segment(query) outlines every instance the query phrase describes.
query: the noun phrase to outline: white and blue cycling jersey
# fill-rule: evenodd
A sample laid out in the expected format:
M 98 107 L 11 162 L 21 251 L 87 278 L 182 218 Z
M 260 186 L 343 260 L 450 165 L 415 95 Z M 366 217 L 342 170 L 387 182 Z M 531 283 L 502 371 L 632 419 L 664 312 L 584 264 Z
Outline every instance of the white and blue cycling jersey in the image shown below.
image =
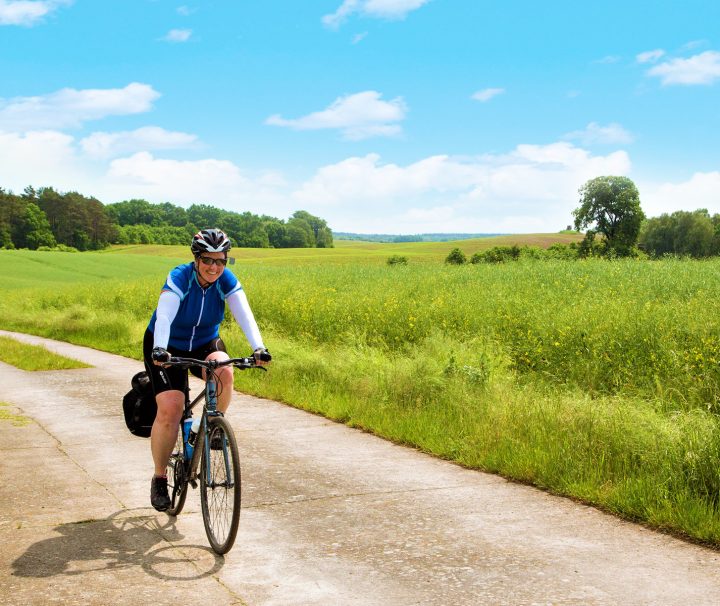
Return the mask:
M 147 329 L 155 334 L 155 346 L 165 347 L 169 345 L 181 350 L 190 351 L 207 343 L 219 336 L 219 328 L 224 316 L 226 300 L 234 316 L 242 328 L 254 349 L 264 346 L 241 284 L 227 267 L 218 279 L 205 288 L 201 288 L 193 262 L 187 263 L 171 270 L 162 289 L 158 307 L 154 312 Z M 160 330 L 156 334 L 156 322 Z M 158 324 L 158 315 L 162 321 Z

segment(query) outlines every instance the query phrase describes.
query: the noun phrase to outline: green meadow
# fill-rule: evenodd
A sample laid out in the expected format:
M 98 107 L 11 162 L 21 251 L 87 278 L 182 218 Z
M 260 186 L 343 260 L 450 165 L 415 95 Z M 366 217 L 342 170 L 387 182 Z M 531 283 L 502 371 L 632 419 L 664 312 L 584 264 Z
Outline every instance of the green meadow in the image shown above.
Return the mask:
M 601 507 L 624 517 L 720 546 L 720 370 L 720 260 L 606 261 L 525 260 L 501 265 L 446 266 L 442 260 L 455 245 L 469 255 L 482 248 L 515 242 L 507 237 L 447 243 L 372 244 L 340 241 L 335 249 L 287 250 L 237 249 L 234 270 L 243 284 L 274 360 L 269 373 L 237 373 L 237 388 L 286 402 L 473 468 L 487 470 Z M 0 299 L 0 327 L 72 341 L 139 359 L 143 333 L 165 274 L 176 263 L 187 259 L 185 247 L 120 247 L 100 253 L 0 252 L 3 295 Z M 235 323 L 226 320 L 222 332 L 233 354 L 244 355 L 249 349 Z M 573 235 L 528 236 L 519 244 L 547 245 Z M 409 257 L 408 266 L 386 266 L 385 259 L 395 253 Z

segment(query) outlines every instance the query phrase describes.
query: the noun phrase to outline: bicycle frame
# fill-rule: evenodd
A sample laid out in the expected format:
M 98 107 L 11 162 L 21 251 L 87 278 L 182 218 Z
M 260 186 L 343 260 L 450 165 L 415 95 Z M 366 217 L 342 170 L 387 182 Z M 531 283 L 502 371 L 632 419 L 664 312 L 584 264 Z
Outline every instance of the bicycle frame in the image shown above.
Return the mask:
M 195 488 L 198 476 L 200 451 L 209 449 L 207 430 L 207 417 L 222 415 L 217 409 L 217 383 L 209 376 L 205 383 L 205 389 L 196 396 L 194 400 L 190 403 L 189 388 L 185 391 L 185 406 L 182 421 L 186 419 L 201 400 L 204 400 L 199 426 L 192 456 L 189 460 L 185 457 L 189 434 L 187 440 L 183 433 L 183 456 L 186 466 L 187 481 Z M 210 476 L 209 457 L 205 457 L 207 475 Z M 226 458 L 226 468 L 229 475 L 229 465 Z M 223 444 L 223 449 L 227 448 Z

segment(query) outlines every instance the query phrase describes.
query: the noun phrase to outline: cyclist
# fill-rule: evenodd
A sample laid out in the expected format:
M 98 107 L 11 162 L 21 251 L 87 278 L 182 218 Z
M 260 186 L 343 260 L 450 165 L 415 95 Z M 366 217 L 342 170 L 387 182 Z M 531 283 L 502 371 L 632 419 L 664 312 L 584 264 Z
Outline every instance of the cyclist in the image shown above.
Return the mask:
M 150 376 L 157 403 L 157 415 L 151 431 L 151 448 L 154 465 L 154 475 L 151 482 L 151 503 L 156 510 L 164 512 L 170 505 L 165 469 L 176 441 L 179 424 L 183 411 L 188 380 L 187 370 L 162 365 L 171 355 L 199 359 L 229 359 L 225 346 L 219 335 L 219 326 L 223 318 L 226 303 L 253 349 L 256 362 L 264 366 L 270 359 L 245 294 L 238 280 L 226 266 L 231 243 L 225 233 L 218 229 L 204 229 L 195 234 L 190 245 L 195 261 L 178 266 L 171 270 L 162 288 L 157 305 L 144 336 L 143 349 L 145 366 Z M 233 370 L 231 366 L 218 368 L 217 408 L 224 413 L 230 404 L 233 390 Z M 193 368 L 192 373 L 199 377 L 200 373 Z

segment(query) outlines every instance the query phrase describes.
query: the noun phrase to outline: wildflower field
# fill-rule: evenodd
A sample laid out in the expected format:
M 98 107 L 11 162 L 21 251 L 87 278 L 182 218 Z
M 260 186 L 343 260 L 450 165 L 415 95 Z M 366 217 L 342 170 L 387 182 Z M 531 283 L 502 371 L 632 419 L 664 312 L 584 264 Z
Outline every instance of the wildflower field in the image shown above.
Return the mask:
M 268 251 L 239 260 L 233 269 L 243 283 L 274 360 L 270 373 L 239 373 L 236 384 L 240 389 L 290 403 L 471 467 L 495 472 L 600 506 L 623 516 L 720 546 L 720 319 L 720 261 L 660 260 L 521 261 L 497 265 L 446 266 L 441 253 L 428 253 L 423 244 L 381 247 L 379 254 L 346 244 L 308 260 L 300 250 L 296 261 L 287 250 L 277 259 Z M 104 253 L 0 252 L 0 274 L 5 277 L 0 305 L 0 327 L 53 337 L 139 358 L 142 336 L 166 271 L 185 254 L 168 246 L 164 257 L 142 248 Z M 226 320 L 223 333 L 233 353 L 246 354 L 248 348 L 237 326 Z M 381 261 L 397 251 L 410 257 L 409 265 L 387 266 Z M 22 264 L 33 267 L 34 284 L 13 279 Z M 443 243 L 444 255 L 455 244 Z

